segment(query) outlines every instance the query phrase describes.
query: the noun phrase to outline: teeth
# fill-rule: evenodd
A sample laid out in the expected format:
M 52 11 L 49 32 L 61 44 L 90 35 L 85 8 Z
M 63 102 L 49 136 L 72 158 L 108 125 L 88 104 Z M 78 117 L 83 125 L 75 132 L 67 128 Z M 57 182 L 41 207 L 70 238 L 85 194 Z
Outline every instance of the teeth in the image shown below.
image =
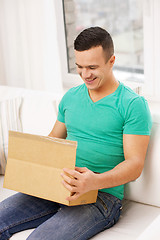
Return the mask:
M 90 82 L 96 79 L 95 77 L 94 79 L 90 80 L 85 80 L 89 82 Z

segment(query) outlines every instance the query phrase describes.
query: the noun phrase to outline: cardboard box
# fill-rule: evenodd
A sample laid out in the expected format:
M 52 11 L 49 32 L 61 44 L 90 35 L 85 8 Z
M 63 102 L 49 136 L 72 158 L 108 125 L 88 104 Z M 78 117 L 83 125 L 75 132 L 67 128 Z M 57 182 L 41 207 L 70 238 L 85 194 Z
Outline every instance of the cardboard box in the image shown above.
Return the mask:
M 81 196 L 75 201 L 67 201 L 66 198 L 72 194 L 63 186 L 62 181 L 61 173 L 63 168 L 67 168 L 74 169 L 75 167 L 76 154 L 77 142 L 56 138 L 35 135 L 17 132 L 13 131 L 9 131 L 9 136 L 8 157 L 3 187 L 27 194 L 42 198 L 64 204 L 69 206 L 76 205 L 86 204 L 96 202 L 97 195 L 98 191 L 91 191 Z

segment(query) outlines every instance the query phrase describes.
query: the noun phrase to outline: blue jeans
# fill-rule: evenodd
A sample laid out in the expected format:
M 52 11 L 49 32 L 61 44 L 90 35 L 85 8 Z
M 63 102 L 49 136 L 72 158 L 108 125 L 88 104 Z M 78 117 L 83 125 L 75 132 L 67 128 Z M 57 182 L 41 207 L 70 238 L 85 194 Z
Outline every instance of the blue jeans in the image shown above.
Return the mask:
M 50 201 L 24 194 L 18 193 L 8 198 L 0 203 L 0 240 L 6 240 L 10 238 L 14 233 L 22 231 L 28 229 L 35 228 L 35 229 L 26 240 L 84 240 L 89 239 L 93 236 L 102 231 L 114 225 L 118 220 L 120 215 L 121 209 L 121 200 L 107 193 L 101 192 L 99 190 L 98 197 L 96 203 L 86 205 L 72 206 L 67 206 Z

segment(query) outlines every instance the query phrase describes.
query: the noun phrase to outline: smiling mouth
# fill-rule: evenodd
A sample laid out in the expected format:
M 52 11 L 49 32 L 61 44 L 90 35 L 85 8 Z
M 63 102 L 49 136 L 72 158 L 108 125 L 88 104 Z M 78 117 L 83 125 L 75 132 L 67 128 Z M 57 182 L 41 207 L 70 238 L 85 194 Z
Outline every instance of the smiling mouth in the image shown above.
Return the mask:
M 94 82 L 97 78 L 96 76 L 95 78 L 91 80 L 86 80 L 85 78 L 86 83 L 92 84 L 90 83 Z

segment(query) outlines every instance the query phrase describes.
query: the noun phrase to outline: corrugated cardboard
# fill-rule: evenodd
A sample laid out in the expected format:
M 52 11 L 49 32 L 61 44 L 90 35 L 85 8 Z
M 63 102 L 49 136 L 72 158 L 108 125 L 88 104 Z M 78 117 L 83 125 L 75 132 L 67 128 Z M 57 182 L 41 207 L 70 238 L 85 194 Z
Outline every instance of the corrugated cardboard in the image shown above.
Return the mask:
M 63 186 L 62 181 L 61 173 L 63 168 L 75 169 L 75 165 L 77 142 L 56 138 L 35 135 L 17 132 L 13 131 L 9 131 L 9 138 L 8 157 L 4 181 L 4 187 L 20 192 L 42 198 L 64 204 L 69 206 L 76 205 L 92 203 L 96 201 L 97 195 L 97 191 L 91 191 L 83 195 L 75 201 L 67 201 L 66 198 L 72 194 Z

